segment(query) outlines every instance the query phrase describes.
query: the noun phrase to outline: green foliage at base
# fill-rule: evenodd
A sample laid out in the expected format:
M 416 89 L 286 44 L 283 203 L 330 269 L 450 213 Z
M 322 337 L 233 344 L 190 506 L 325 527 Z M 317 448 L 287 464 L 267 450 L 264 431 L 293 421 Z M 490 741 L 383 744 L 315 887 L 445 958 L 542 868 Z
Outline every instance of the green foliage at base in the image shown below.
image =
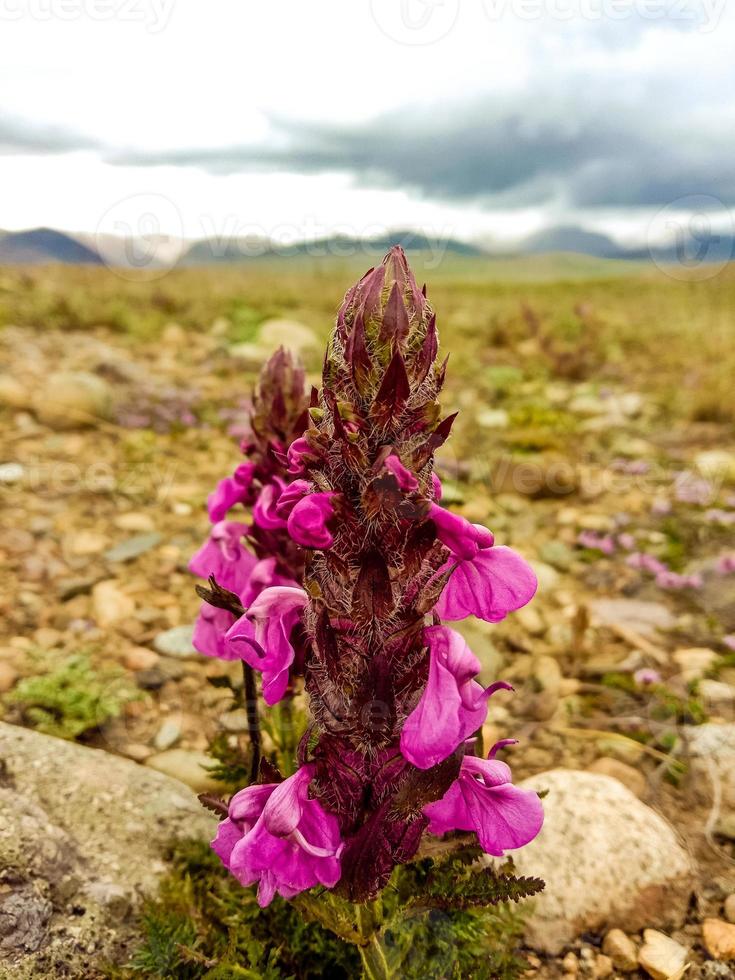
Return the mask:
M 147 905 L 141 920 L 143 940 L 128 967 L 109 969 L 112 980 L 225 980 L 249 980 L 351 980 L 361 974 L 361 958 L 357 947 L 339 938 L 310 917 L 309 910 L 323 904 L 316 892 L 308 893 L 306 904 L 290 904 L 277 897 L 267 909 L 258 908 L 254 888 L 242 888 L 222 867 L 217 857 L 203 844 L 179 844 L 172 857 L 172 873 L 164 880 L 158 900 Z M 429 883 L 429 900 L 445 897 L 446 888 L 455 888 L 459 875 L 471 877 L 466 855 L 447 862 L 448 874 L 437 874 L 437 868 L 430 859 L 402 868 L 382 896 L 380 915 L 386 915 L 379 942 L 393 975 L 404 980 L 516 980 L 525 966 L 516 951 L 524 919 L 519 909 L 505 907 L 459 910 L 421 905 L 416 900 Z
M 122 672 L 113 668 L 96 669 L 86 654 L 78 654 L 57 662 L 45 673 L 21 680 L 12 692 L 4 697 L 5 704 L 18 707 L 21 722 L 45 734 L 68 739 L 74 739 L 93 729 L 98 728 L 119 715 L 126 703 L 141 698 L 141 693 L 126 680 Z

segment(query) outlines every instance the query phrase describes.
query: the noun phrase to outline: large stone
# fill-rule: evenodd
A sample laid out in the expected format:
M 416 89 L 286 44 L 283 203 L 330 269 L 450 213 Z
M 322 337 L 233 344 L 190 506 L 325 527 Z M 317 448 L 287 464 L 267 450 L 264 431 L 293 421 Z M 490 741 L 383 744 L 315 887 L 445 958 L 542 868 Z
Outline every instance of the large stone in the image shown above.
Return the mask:
M 617 927 L 633 933 L 645 927 L 679 925 L 683 920 L 692 888 L 693 872 L 692 862 L 666 821 L 639 800 L 618 781 L 604 775 L 560 769 L 535 775 L 523 783 L 523 788 L 550 791 L 544 799 L 545 825 L 536 839 L 513 855 L 519 874 L 542 877 L 547 887 L 535 901 L 535 910 L 527 926 L 527 939 L 534 948 L 557 955 L 569 941 L 586 932 L 599 933 Z
M 688 949 L 666 935 L 652 929 L 646 929 L 644 933 L 644 944 L 639 951 L 639 964 L 646 973 L 655 980 L 681 980 L 687 969 Z
M 53 373 L 43 385 L 39 387 L 34 396 L 33 403 L 34 411 L 41 421 L 56 429 L 72 428 L 94 424 L 97 420 L 109 418 L 112 408 L 112 394 L 110 386 L 103 378 L 86 371 Z
M 127 958 L 134 933 L 133 913 L 145 896 L 153 894 L 166 867 L 164 856 L 171 841 L 187 838 L 210 839 L 216 823 L 186 786 L 159 773 L 111 755 L 0 722 L 0 976 L 5 980 L 40 980 L 59 977 L 99 977 L 106 962 L 121 963 Z

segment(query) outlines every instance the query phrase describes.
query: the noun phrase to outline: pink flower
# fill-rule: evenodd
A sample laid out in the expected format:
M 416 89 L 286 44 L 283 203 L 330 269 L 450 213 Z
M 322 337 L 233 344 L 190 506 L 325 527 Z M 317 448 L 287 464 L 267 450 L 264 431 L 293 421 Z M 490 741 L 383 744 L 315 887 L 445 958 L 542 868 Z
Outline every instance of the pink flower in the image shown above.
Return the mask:
M 443 490 L 441 482 L 439 478 L 433 471 L 431 475 L 433 494 L 433 498 L 435 502 L 441 500 Z
M 543 811 L 540 799 L 534 792 L 522 790 L 512 785 L 510 768 L 504 763 L 491 757 L 487 760 L 469 756 L 464 757 L 459 775 L 442 799 L 424 807 L 423 812 L 429 819 L 429 832 L 438 836 L 454 830 L 475 832 L 485 853 L 500 857 L 506 849 L 519 848 L 534 839 L 543 825 Z
M 661 676 L 659 672 L 652 668 L 641 668 L 634 673 L 634 679 L 637 684 L 642 687 L 650 686 L 661 682 Z
M 720 557 L 717 564 L 717 572 L 721 575 L 727 575 L 735 573 L 735 553 Z
M 308 600 L 307 593 L 299 588 L 275 586 L 264 590 L 250 606 L 247 612 L 231 626 L 226 635 L 231 652 L 263 674 L 263 696 L 266 703 L 272 706 L 283 697 L 289 682 L 289 669 L 295 657 L 295 651 L 291 639 L 292 630 L 301 620 L 301 612 Z
M 276 513 L 283 521 L 285 526 L 287 520 L 296 504 L 309 494 L 313 489 L 313 484 L 306 480 L 302 479 L 298 479 L 286 486 L 278 499 L 276 506 Z
M 616 548 L 615 540 L 609 536 L 599 535 L 593 531 L 586 530 L 579 533 L 577 541 L 581 546 L 593 550 L 598 550 L 607 555 L 611 555 L 615 552 Z
M 432 504 L 428 514 L 436 525 L 438 537 L 453 553 L 458 560 L 434 610 L 441 619 L 458 620 L 474 615 L 488 622 L 499 622 L 509 613 L 523 607 L 536 593 L 537 579 L 532 569 L 518 554 L 506 547 L 495 547 L 492 533 L 480 525 L 472 525 L 464 519 Z M 443 573 L 453 565 L 451 559 L 438 572 Z
M 287 522 L 288 531 L 292 539 L 298 544 L 304 547 L 326 550 L 332 546 L 334 539 L 327 526 L 329 521 L 334 517 L 334 508 L 331 501 L 337 494 L 330 492 L 316 492 L 303 497 L 293 508 Z
M 290 577 L 279 572 L 276 558 L 270 557 L 257 562 L 253 568 L 246 586 L 241 595 L 241 601 L 247 609 L 264 590 L 276 586 L 284 586 L 298 588 L 298 583 Z
M 723 642 L 730 650 L 735 650 L 735 634 L 728 634 L 723 637 Z
M 201 654 L 226 660 L 239 659 L 239 655 L 232 650 L 226 639 L 227 632 L 235 620 L 234 615 L 226 610 L 218 608 L 204 602 L 200 608 L 194 629 L 192 642 L 195 649 Z
M 288 465 L 287 472 L 292 475 L 301 475 L 305 469 L 305 462 L 308 457 L 315 458 L 308 441 L 305 437 L 301 437 L 294 440 L 289 447 L 287 451 L 287 461 Z
M 383 464 L 384 468 L 395 477 L 401 491 L 410 493 L 415 492 L 418 488 L 418 481 L 413 473 L 405 467 L 397 455 L 391 454 L 386 459 Z
M 211 846 L 223 863 L 245 887 L 259 881 L 258 902 L 261 907 L 269 905 L 276 893 L 288 900 L 304 890 L 320 885 L 332 889 L 341 876 L 340 857 L 343 847 L 336 818 L 324 810 L 320 803 L 308 796 L 309 785 L 314 773 L 314 765 L 306 765 L 280 784 L 253 785 L 238 792 L 230 801 L 228 818 L 221 822 Z
M 285 528 L 286 521 L 277 514 L 277 506 L 280 496 L 286 485 L 282 479 L 275 477 L 273 481 L 264 486 L 259 495 L 253 510 L 253 521 L 264 530 L 277 530 Z
M 636 542 L 634 535 L 625 532 L 618 535 L 617 540 L 618 543 L 624 550 L 631 551 L 635 548 Z
M 214 524 L 223 520 L 230 509 L 238 503 L 244 503 L 248 497 L 256 465 L 252 463 L 242 463 L 236 469 L 233 475 L 220 481 L 213 493 L 209 495 L 207 504 L 210 519 Z
M 459 559 L 473 559 L 481 548 L 491 548 L 494 543 L 494 536 L 490 531 L 480 525 L 470 524 L 466 519 L 432 503 L 429 508 L 428 517 L 435 523 L 437 536 L 442 543 Z
M 243 545 L 242 540 L 248 532 L 248 526 L 242 523 L 221 520 L 212 527 L 209 539 L 191 559 L 189 563 L 189 570 L 194 574 L 206 579 L 213 574 L 221 587 L 239 594 L 246 584 L 258 559 Z
M 429 674 L 428 681 L 418 704 L 405 721 L 401 734 L 400 744 L 402 755 L 419 769 L 431 768 L 450 756 L 460 744 L 472 735 L 484 723 L 487 712 L 487 699 L 498 689 L 512 690 L 511 684 L 499 682 L 485 689 L 474 679 L 482 667 L 461 635 L 448 627 L 434 626 L 424 629 L 424 639 L 429 648 Z

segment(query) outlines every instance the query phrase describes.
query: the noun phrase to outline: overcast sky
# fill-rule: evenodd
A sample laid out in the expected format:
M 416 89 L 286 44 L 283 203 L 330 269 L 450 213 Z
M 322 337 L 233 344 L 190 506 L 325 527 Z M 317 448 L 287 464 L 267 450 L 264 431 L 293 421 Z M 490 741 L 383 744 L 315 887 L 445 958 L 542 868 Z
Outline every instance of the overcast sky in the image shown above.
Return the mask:
M 577 223 L 629 242 L 644 241 L 652 220 L 657 233 L 667 226 L 663 216 L 708 205 L 718 221 L 728 220 L 735 205 L 735 5 L 724 0 L 199 0 L 0 0 L 0 228 L 19 229 L 42 224 L 77 231 L 183 234 L 192 238 L 259 233 L 289 241 L 339 231 L 362 236 L 396 227 L 419 227 L 435 235 L 512 241 L 547 225 Z

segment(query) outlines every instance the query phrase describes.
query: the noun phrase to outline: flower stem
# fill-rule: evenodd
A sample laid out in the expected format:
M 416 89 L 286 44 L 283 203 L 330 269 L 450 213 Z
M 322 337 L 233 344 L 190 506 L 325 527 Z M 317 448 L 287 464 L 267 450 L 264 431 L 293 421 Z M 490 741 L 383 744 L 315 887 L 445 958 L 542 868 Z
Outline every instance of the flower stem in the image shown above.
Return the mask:
M 261 757 L 261 736 L 258 715 L 257 689 L 254 671 L 248 664 L 242 661 L 244 685 L 243 690 L 243 697 L 247 720 L 249 737 L 252 749 L 252 753 L 249 784 L 254 784 L 258 779 Z
M 373 934 L 367 944 L 359 947 L 362 963 L 364 980 L 390 980 L 395 976 L 388 964 L 384 949 L 377 934 Z

